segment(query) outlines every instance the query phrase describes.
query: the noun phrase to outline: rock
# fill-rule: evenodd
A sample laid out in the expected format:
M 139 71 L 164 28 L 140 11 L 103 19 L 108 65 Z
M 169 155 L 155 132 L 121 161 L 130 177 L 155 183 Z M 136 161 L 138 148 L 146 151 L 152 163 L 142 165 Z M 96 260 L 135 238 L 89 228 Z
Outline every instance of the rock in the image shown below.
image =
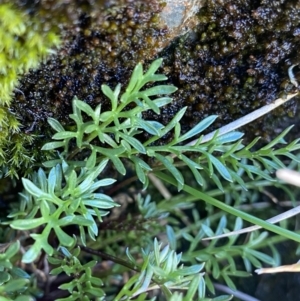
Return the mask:
M 199 19 L 197 16 L 197 14 L 202 7 L 203 7 L 207 0 L 167 0 L 165 6 L 159 15 L 161 19 L 162 24 L 166 26 L 170 33 L 171 38 L 175 38 L 180 36 L 191 30 L 199 23 Z

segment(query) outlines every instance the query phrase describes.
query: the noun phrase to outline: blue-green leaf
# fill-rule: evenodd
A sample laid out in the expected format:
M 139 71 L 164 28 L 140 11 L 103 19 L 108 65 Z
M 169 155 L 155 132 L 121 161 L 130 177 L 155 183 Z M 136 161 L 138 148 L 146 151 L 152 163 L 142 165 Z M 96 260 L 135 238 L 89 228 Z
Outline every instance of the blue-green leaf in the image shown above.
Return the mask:
M 157 98 L 153 100 L 153 101 L 157 107 L 161 107 L 165 106 L 170 103 L 172 102 L 172 98 L 168 97 L 159 97 L 161 98 Z
M 10 245 L 6 251 L 5 254 L 7 258 L 11 258 L 18 252 L 20 247 L 20 244 L 19 240 L 15 242 Z
M 211 115 L 203 120 L 195 126 L 189 131 L 183 135 L 178 139 L 178 142 L 181 142 L 191 138 L 205 130 L 208 127 L 215 121 L 218 116 L 216 115 Z
M 194 279 L 190 282 L 189 287 L 189 288 L 183 301 L 186 301 L 193 300 L 196 293 L 201 279 L 201 275 L 198 275 L 193 278 Z
M 249 174 L 256 174 L 269 181 L 271 181 L 273 182 L 277 180 L 269 176 L 269 174 L 263 171 L 259 168 L 258 167 L 246 164 L 243 164 L 239 163 L 239 166 L 243 168 L 251 178 L 251 175 Z M 252 177 L 253 179 L 253 176 Z
M 216 143 L 220 143 L 222 144 L 236 141 L 240 139 L 244 136 L 244 133 L 236 131 L 232 132 L 230 132 L 217 137 L 214 141 Z
M 135 149 L 140 153 L 145 154 L 146 152 L 146 150 L 142 143 L 140 142 L 135 138 L 120 132 L 121 133 L 117 133 L 127 142 Z
M 158 85 L 142 91 L 140 93 L 144 95 L 151 96 L 157 95 L 170 94 L 176 91 L 178 89 L 174 86 L 168 85 Z
M 74 242 L 74 238 L 69 235 L 65 232 L 58 226 L 56 226 L 53 228 L 61 245 L 71 247 Z
M 232 178 L 227 168 L 215 157 L 210 154 L 207 153 L 207 157 L 218 171 L 222 177 L 226 180 L 230 182 L 232 182 Z
M 126 93 L 130 93 L 137 87 L 137 83 L 142 79 L 143 75 L 143 67 L 141 63 L 138 63 L 135 67 L 132 74 L 128 85 L 126 89 Z M 124 101 L 124 97 L 123 96 L 125 93 L 124 93 L 121 98 L 121 102 L 123 102 Z M 123 101 L 122 100 L 123 98 Z
M 15 220 L 10 223 L 10 225 L 13 229 L 24 230 L 34 229 L 44 224 L 45 222 L 45 221 L 44 217 L 39 217 L 41 218 L 27 219 Z
M 183 107 L 179 112 L 177 112 L 173 119 L 161 130 L 161 134 L 162 136 L 169 132 L 171 129 L 175 127 L 177 123 L 181 120 L 184 115 L 186 111 L 187 107 Z
M 52 139 L 59 140 L 64 139 L 68 139 L 72 138 L 77 137 L 77 133 L 75 132 L 68 131 L 65 131 L 57 133 L 52 137 Z
M 84 217 L 77 215 L 73 218 L 73 223 L 81 226 L 91 226 L 95 223 L 94 222 L 88 219 L 87 219 Z
M 63 147 L 65 146 L 65 142 L 63 141 L 53 141 L 55 142 L 51 142 L 44 144 L 42 148 L 40 149 L 43 150 L 52 150 L 58 148 Z
M 126 170 L 124 165 L 118 156 L 122 154 L 125 150 L 125 148 L 124 147 L 120 147 L 116 149 L 108 149 L 100 147 L 94 147 L 97 152 L 99 152 L 108 158 L 112 161 L 115 167 L 118 171 L 120 173 L 123 175 L 127 174 L 126 173 Z
M 59 121 L 53 118 L 49 117 L 47 120 L 47 121 L 52 128 L 57 132 L 61 132 L 65 131 L 65 130 Z
M 292 129 L 294 125 L 292 125 L 286 129 L 279 135 L 273 140 L 268 144 L 262 148 L 260 149 L 262 150 L 266 150 L 270 149 L 269 150 L 275 145 L 279 143 L 286 144 L 286 141 L 285 143 L 284 138 L 288 132 Z
M 183 188 L 184 184 L 184 180 L 182 175 L 178 169 L 165 157 L 157 153 L 155 153 L 155 156 L 166 168 L 174 177 L 176 180 L 178 185 L 177 186 L 179 191 Z
M 43 191 L 47 191 L 47 184 L 48 186 L 46 175 L 43 169 L 41 168 L 40 167 L 38 171 L 38 175 L 37 177 L 40 188 Z
M 80 109 L 80 110 L 84 112 L 88 115 L 93 118 L 94 116 L 94 110 L 86 103 L 80 100 L 75 97 L 73 101 L 76 107 Z
M 96 163 L 96 151 L 94 150 L 92 150 L 92 152 L 88 159 L 87 158 L 86 167 L 87 169 L 91 169 L 95 167 Z
M 157 122 L 154 125 L 154 123 L 150 121 L 146 121 L 142 119 L 138 118 L 135 118 L 134 121 L 136 124 L 137 125 L 145 131 L 152 135 L 160 136 L 159 129 L 163 128 L 163 125 Z M 158 126 L 159 124 L 159 128 Z
M 140 93 L 139 92 L 138 97 L 141 97 L 149 107 L 149 108 L 157 114 L 160 114 L 160 110 L 159 109 L 156 105 L 146 94 Z M 135 102 L 138 103 L 138 101 Z
M 22 289 L 28 285 L 29 285 L 29 280 L 25 279 L 17 279 L 15 280 L 9 281 L 3 288 L 5 292 L 10 293 L 15 292 Z M 13 299 L 9 299 L 2 297 L 0 297 L 3 301 L 9 301 Z
M 58 171 L 57 167 L 53 167 L 50 171 L 49 175 L 48 176 L 48 190 L 47 190 L 50 195 L 53 195 L 56 187 L 57 181 L 57 173 L 59 173 L 59 169 Z M 61 185 L 61 181 L 59 184 Z M 60 180 L 62 180 L 61 177 Z
M 101 89 L 104 95 L 107 96 L 111 101 L 114 97 L 114 94 L 111 88 L 105 84 L 102 84 L 101 87 Z
M 25 189 L 32 195 L 38 198 L 47 197 L 49 197 L 49 195 L 36 186 L 36 185 L 29 180 L 24 178 L 22 178 L 22 182 Z
M 11 272 L 14 276 L 18 278 L 29 279 L 32 277 L 26 272 L 22 269 L 17 267 L 13 267 L 11 271 Z
M 102 85 L 101 88 L 102 92 L 111 100 L 112 110 L 113 111 L 115 111 L 117 107 L 118 101 L 118 97 L 120 92 L 121 86 L 122 85 L 118 84 L 115 89 L 115 91 L 112 91 L 110 87 L 106 85 Z
M 114 179 L 109 178 L 105 178 L 105 179 L 100 180 L 94 183 L 90 186 L 90 191 L 94 191 L 100 187 L 108 186 L 116 182 L 116 180 Z
M 86 200 L 82 202 L 87 206 L 96 207 L 96 208 L 105 209 L 109 209 L 115 207 L 117 204 L 111 200 L 108 200 L 103 198 L 100 200 L 101 199 L 93 200 Z
M 44 219 L 48 218 L 48 217 L 50 213 L 50 207 L 47 201 L 45 200 L 41 200 L 40 203 L 40 209 L 42 217 L 46 218 Z
M 30 263 L 34 261 L 37 258 L 41 251 L 42 247 L 42 246 L 36 243 L 32 246 L 31 246 L 23 256 L 22 258 L 22 262 L 26 263 Z
M 157 58 L 159 59 L 154 60 L 149 67 L 144 76 L 146 78 L 150 77 L 151 76 L 158 70 L 161 65 L 163 60 L 162 58 Z
M 194 176 L 194 177 L 199 185 L 202 186 L 204 185 L 204 180 L 200 173 L 199 173 L 197 169 L 202 169 L 202 167 L 192 160 L 185 156 L 186 155 L 181 154 L 181 157 L 180 157 L 185 164 L 189 167 L 192 172 Z
M 172 227 L 168 225 L 166 227 L 166 232 L 170 246 L 172 250 L 176 250 L 177 243 L 175 242 L 177 242 L 175 233 Z

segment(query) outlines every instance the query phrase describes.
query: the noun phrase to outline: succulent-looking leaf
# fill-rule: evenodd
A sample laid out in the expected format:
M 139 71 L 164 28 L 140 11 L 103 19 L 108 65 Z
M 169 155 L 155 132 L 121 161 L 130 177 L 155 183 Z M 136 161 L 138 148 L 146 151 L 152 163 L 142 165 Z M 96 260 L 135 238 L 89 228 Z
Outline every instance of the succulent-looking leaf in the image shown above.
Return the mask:
M 178 142 L 181 142 L 191 138 L 199 134 L 212 124 L 215 121 L 218 116 L 216 115 L 211 115 L 203 120 L 189 131 L 183 135 L 178 139 Z
M 165 157 L 157 153 L 155 153 L 155 157 L 164 165 L 169 172 L 173 175 L 177 182 L 177 187 L 179 191 L 183 188 L 184 184 L 184 179 L 182 175 L 178 169 Z
M 53 118 L 49 117 L 47 120 L 47 121 L 52 128 L 57 132 L 61 132 L 65 131 L 64 128 L 59 121 Z
M 66 131 L 62 131 L 64 132 L 60 132 L 53 135 L 52 139 L 59 140 L 64 139 L 68 139 L 77 137 L 77 133 L 76 132 Z
M 80 110 L 84 112 L 91 117 L 94 118 L 94 110 L 86 103 L 82 101 L 75 97 L 73 101 L 76 107 L 80 109 Z
M 207 153 L 207 156 L 210 161 L 211 161 L 214 166 L 218 171 L 222 177 L 226 180 L 230 182 L 232 182 L 232 178 L 228 170 L 217 158 L 212 155 Z
M 41 218 L 27 219 L 15 220 L 10 223 L 10 226 L 14 229 L 23 230 L 27 230 L 34 229 L 44 224 L 45 222 L 45 221 L 44 217 L 39 217 Z

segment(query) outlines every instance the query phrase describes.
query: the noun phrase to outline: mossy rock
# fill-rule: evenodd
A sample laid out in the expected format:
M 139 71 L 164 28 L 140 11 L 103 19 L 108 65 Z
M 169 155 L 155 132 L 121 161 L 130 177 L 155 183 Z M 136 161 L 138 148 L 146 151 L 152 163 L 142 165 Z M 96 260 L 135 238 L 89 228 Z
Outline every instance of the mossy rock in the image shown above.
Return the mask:
M 164 62 L 161 71 L 169 77 L 168 82 L 180 88 L 174 95 L 174 102 L 163 110 L 159 116 L 150 112 L 144 116 L 166 124 L 181 107 L 188 106 L 182 125 L 183 130 L 188 130 L 205 117 L 215 113 L 220 116 L 215 126 L 218 127 L 240 117 L 265 104 L 274 101 L 284 90 L 283 85 L 289 89 L 287 71 L 288 67 L 299 62 L 300 25 L 299 2 L 294 0 L 280 1 L 206 1 L 205 6 L 199 8 L 197 24 L 183 36 L 173 38 L 165 49 L 161 50 L 164 40 L 171 37 L 170 30 L 159 22 L 159 15 L 165 7 L 164 1 L 96 1 L 92 6 L 88 0 L 79 5 L 57 0 L 55 5 L 49 6 L 50 1 L 45 1 L 30 9 L 49 27 L 60 27 L 63 43 L 60 50 L 37 70 L 31 71 L 20 80 L 19 89 L 22 93 L 16 92 L 10 109 L 17 115 L 24 126 L 23 131 L 29 134 L 43 135 L 46 141 L 50 136 L 46 120 L 49 116 L 57 118 L 66 126 L 71 125 L 68 115 L 71 111 L 71 100 L 76 96 L 93 106 L 102 103 L 102 110 L 109 109 L 109 104 L 101 92 L 100 87 L 104 82 L 113 88 L 119 82 L 125 87 L 133 68 L 140 60 L 147 66 L 155 57 L 164 57 Z M 266 140 L 273 136 L 273 122 L 281 119 L 283 115 L 293 115 L 296 108 L 297 98 L 283 108 L 278 110 L 269 118 L 262 120 L 246 129 L 248 136 L 262 135 Z

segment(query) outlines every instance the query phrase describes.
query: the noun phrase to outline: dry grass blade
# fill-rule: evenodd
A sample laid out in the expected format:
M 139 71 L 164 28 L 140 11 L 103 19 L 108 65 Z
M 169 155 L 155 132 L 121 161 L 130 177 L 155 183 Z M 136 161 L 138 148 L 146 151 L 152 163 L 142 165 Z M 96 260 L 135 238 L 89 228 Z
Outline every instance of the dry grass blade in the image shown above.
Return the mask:
M 248 124 L 264 115 L 265 115 L 273 110 L 278 107 L 287 102 L 291 99 L 299 94 L 300 93 L 293 93 L 295 94 L 290 94 L 285 98 L 279 98 L 275 100 L 275 101 L 260 108 L 234 121 L 218 129 L 218 136 L 220 136 L 232 131 L 233 131 L 247 124 Z M 202 138 L 201 143 L 205 143 L 213 138 L 217 130 L 206 135 Z M 186 145 L 193 145 L 198 141 L 196 140 L 192 141 Z
M 300 173 L 292 170 L 285 169 L 281 169 L 276 172 L 276 176 L 280 179 L 287 183 L 292 184 L 292 185 L 300 187 Z
M 254 271 L 258 274 L 274 273 L 287 272 L 300 272 L 300 263 L 298 262 L 299 263 L 289 265 L 285 265 L 271 268 L 263 268 L 257 269 Z

